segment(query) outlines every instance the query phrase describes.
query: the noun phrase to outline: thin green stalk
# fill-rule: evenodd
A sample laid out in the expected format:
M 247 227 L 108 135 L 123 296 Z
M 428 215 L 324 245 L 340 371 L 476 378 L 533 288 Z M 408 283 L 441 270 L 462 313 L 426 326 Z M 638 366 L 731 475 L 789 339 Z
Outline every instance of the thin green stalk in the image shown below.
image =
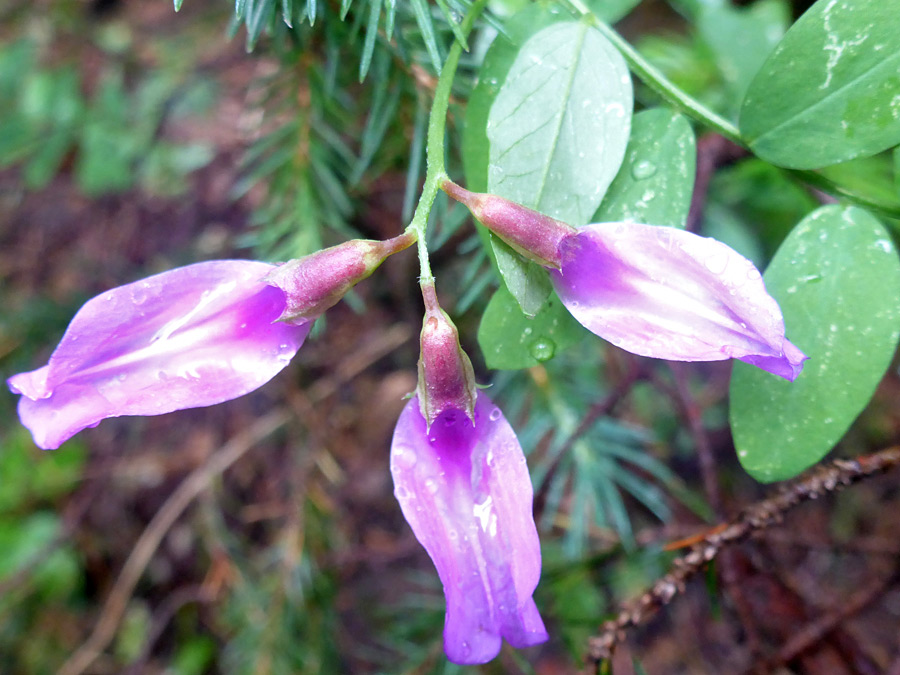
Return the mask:
M 900 220 L 900 207 L 896 204 L 858 194 L 851 189 L 844 186 L 821 174 L 811 170 L 785 169 L 791 174 L 805 183 L 830 194 L 839 196 L 856 205 L 866 209 L 875 214 L 892 219 L 888 224 L 897 229 L 898 225 L 896 221 Z
M 692 118 L 738 145 L 745 146 L 738 129 L 730 122 L 705 106 L 672 83 L 663 73 L 648 61 L 628 42 L 609 26 L 598 18 L 581 0 L 568 0 L 576 10 L 589 20 L 616 48 L 627 62 L 632 71 L 648 86 L 668 102 Z
M 407 229 L 416 232 L 420 267 L 420 285 L 434 284 L 428 256 L 426 237 L 429 216 L 441 184 L 447 177 L 444 154 L 444 145 L 446 120 L 452 85 L 462 51 L 464 46 L 457 39 L 451 47 L 441 72 L 436 88 L 430 114 L 426 142 L 426 175 L 422 192 L 411 222 Z M 468 37 L 475 20 L 485 7 L 487 0 L 479 0 L 471 6 L 460 27 L 461 34 Z

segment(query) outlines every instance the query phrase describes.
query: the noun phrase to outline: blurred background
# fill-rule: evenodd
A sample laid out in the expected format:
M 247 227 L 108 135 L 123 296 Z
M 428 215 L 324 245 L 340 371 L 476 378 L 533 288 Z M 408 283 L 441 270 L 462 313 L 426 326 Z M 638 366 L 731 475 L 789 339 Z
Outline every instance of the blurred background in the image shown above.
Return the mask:
M 259 391 L 223 405 L 157 417 L 108 419 L 52 452 L 38 451 L 16 418 L 14 395 L 0 396 L 0 674 L 54 674 L 70 659 L 66 672 L 199 675 L 205 673 L 575 673 L 597 625 L 665 572 L 674 554 L 665 544 L 700 533 L 774 491 L 752 481 L 738 466 L 727 427 L 728 364 L 675 365 L 640 359 L 588 338 L 524 371 L 488 371 L 476 341 L 478 322 L 497 279 L 465 213 L 440 200 L 432 229 L 433 262 L 443 303 L 457 322 L 478 374 L 518 432 L 533 474 L 545 565 L 536 599 L 553 637 L 547 645 L 518 652 L 506 647 L 494 664 L 468 669 L 448 664 L 442 653 L 443 598 L 438 578 L 393 500 L 387 455 L 394 423 L 415 381 L 421 311 L 414 254 L 399 254 L 322 319 L 290 367 Z M 384 238 L 398 234 L 408 221 L 423 173 L 424 124 L 434 85 L 433 50 L 445 50 L 451 34 L 442 12 L 425 5 L 429 23 L 416 20 L 417 3 L 398 0 L 392 38 L 368 25 L 371 3 L 240 1 L 241 20 L 228 2 L 187 0 L 176 15 L 169 0 L 6 0 L 0 10 L 0 367 L 3 377 L 42 366 L 80 304 L 101 291 L 177 266 L 220 257 L 285 260 L 352 237 Z M 898 673 L 900 501 L 894 474 L 799 508 L 779 527 L 732 549 L 655 619 L 630 635 L 613 663 L 615 673 Z M 695 216 L 703 233 L 721 238 L 764 266 L 788 230 L 823 199 L 778 170 L 702 134 L 698 148 L 706 198 Z M 748 75 L 729 62 L 716 26 L 702 28 L 690 20 L 701 1 L 625 1 L 619 29 L 679 85 L 725 114 Z M 836 453 L 850 457 L 878 450 L 900 440 L 900 382 L 895 365 Z M 765 49 L 808 4 L 765 0 L 745 9 L 729 5 L 738 35 L 770 35 L 769 42 L 749 40 L 740 50 Z M 465 98 L 495 29 L 486 21 L 475 35 L 455 86 L 450 121 L 451 174 L 461 175 L 458 149 Z M 890 160 L 875 156 L 860 165 L 875 186 L 890 178 Z M 495 24 L 523 3 L 509 1 L 490 6 Z M 656 100 L 638 86 L 639 106 Z

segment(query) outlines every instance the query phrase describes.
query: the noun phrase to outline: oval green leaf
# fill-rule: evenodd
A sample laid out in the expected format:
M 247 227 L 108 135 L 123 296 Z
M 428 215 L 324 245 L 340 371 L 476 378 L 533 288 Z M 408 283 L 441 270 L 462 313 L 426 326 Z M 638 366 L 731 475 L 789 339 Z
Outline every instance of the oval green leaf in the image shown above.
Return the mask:
M 776 165 L 804 169 L 816 168 L 879 152 L 900 143 L 900 13 L 896 3 L 883 0 L 819 0 L 791 28 L 751 83 L 743 103 L 740 118 L 740 132 L 758 156 Z
M 462 157 L 468 189 L 478 192 L 488 191 L 489 142 L 487 132 L 489 112 L 522 46 L 541 29 L 568 19 L 557 6 L 535 3 L 513 16 L 505 25 L 505 34 L 498 35 L 487 52 L 480 70 L 478 82 L 467 103 L 462 146 Z M 489 236 L 489 251 L 504 282 L 526 316 L 533 317 L 552 291 L 545 272 L 537 265 L 524 259 L 496 237 Z
M 540 266 L 533 262 L 524 259 L 510 246 L 494 235 L 490 235 L 491 243 L 497 267 L 501 274 L 506 288 L 519 305 L 520 313 L 529 318 L 534 318 L 552 293 L 553 289 L 546 271 Z
M 549 360 L 561 351 L 575 344 L 587 332 L 567 311 L 556 296 L 552 295 L 533 319 L 525 318 L 516 301 L 507 289 L 501 286 L 490 300 L 481 321 L 478 332 L 478 341 L 484 355 L 486 364 L 490 369 L 520 369 L 534 366 Z
M 485 55 L 483 62 L 478 74 L 478 81 L 469 98 L 466 108 L 462 142 L 462 158 L 468 190 L 485 193 L 488 188 L 489 143 L 487 133 L 487 126 L 490 110 L 522 46 L 534 35 L 547 26 L 566 20 L 567 16 L 555 5 L 545 6 L 541 3 L 535 3 L 511 17 L 504 25 L 505 34 L 498 34 Z
M 689 212 L 696 170 L 696 142 L 692 127 L 682 115 L 665 109 L 658 108 L 644 111 L 634 116 L 624 161 L 591 222 L 633 222 L 684 228 Z
M 731 426 L 741 465 L 757 480 L 768 482 L 791 478 L 822 458 L 836 444 L 869 401 L 891 361 L 900 337 L 900 261 L 889 234 L 875 218 L 860 208 L 831 205 L 820 208 L 804 219 L 784 242 L 764 275 L 767 288 L 782 306 L 789 338 L 810 357 L 798 379 L 793 384 L 744 363 L 735 363 L 731 386 Z
M 589 223 L 622 162 L 629 134 L 633 103 L 631 81 L 626 64 L 616 49 L 597 30 L 582 22 L 565 22 L 549 26 L 531 37 L 521 48 L 490 110 L 487 128 L 489 143 L 488 191 L 502 196 L 576 226 Z

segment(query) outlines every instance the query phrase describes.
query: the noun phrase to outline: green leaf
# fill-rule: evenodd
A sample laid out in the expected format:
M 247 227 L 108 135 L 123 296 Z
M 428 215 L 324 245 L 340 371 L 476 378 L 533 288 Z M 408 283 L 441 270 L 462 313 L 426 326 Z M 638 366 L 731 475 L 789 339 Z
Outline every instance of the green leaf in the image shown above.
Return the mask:
M 366 31 L 363 49 L 359 70 L 359 81 L 363 82 L 368 72 L 371 63 L 378 31 L 378 26 L 381 10 L 381 0 L 370 0 L 369 15 Z
M 900 331 L 900 262 L 890 236 L 875 218 L 859 208 L 828 205 L 812 213 L 798 225 L 779 250 L 765 274 L 766 287 L 781 304 L 789 338 L 810 357 L 798 379 L 793 384 L 746 364 L 736 362 L 731 385 L 731 426 L 740 461 L 753 478 L 766 482 L 790 478 L 821 459 L 836 443 L 867 404 L 893 357 Z
M 77 559 L 69 548 L 64 546 L 48 552 L 48 547 L 59 537 L 62 526 L 59 516 L 52 512 L 43 510 L 31 513 L 24 517 L 0 517 L 0 580 L 5 580 L 23 569 L 28 568 L 30 582 L 45 601 L 64 596 L 78 584 L 80 573 Z M 0 610 L 7 611 L 11 598 L 4 596 L 0 598 Z
M 753 78 L 784 34 L 790 24 L 790 8 L 784 0 L 762 0 L 746 8 L 733 7 L 729 4 L 713 5 L 704 7 L 697 18 L 697 28 L 702 39 L 712 52 L 716 65 L 729 89 L 732 98 L 738 105 Z
M 256 0 L 255 3 L 251 3 L 246 15 L 246 22 L 247 35 L 246 48 L 248 52 L 253 50 L 263 30 L 272 18 L 275 7 L 275 0 Z
M 487 130 L 490 146 L 490 161 L 488 169 L 488 191 L 518 202 L 576 226 L 587 224 L 596 210 L 622 162 L 629 134 L 632 109 L 632 87 L 627 67 L 616 49 L 598 31 L 581 22 L 564 22 L 547 27 L 529 39 L 520 50 L 490 111 Z
M 439 75 L 442 69 L 443 57 L 438 46 L 434 25 L 426 0 L 410 0 L 414 13 L 417 24 L 422 34 L 422 37 L 436 73 Z
M 639 4 L 640 0 L 586 0 L 586 4 L 596 17 L 605 23 L 610 24 L 617 22 L 631 12 L 632 9 Z
M 585 329 L 574 320 L 555 295 L 548 300 L 534 319 L 527 319 L 521 312 L 514 298 L 505 287 L 501 287 L 494 294 L 485 310 L 478 331 L 478 341 L 484 355 L 486 364 L 490 369 L 519 369 L 535 366 L 552 358 L 561 351 L 575 344 L 585 333 Z
M 483 62 L 478 74 L 478 81 L 467 102 L 462 143 L 462 156 L 468 189 L 478 192 L 485 192 L 488 188 L 489 143 L 487 133 L 487 125 L 490 110 L 522 45 L 532 36 L 545 27 L 566 20 L 567 16 L 561 13 L 556 6 L 549 8 L 536 2 L 512 17 L 505 24 L 505 34 L 498 34 L 485 55 Z
M 894 184 L 892 160 L 890 154 L 883 153 L 869 157 L 864 157 L 825 167 L 818 172 L 826 177 L 857 195 L 900 209 L 900 200 Z
M 624 162 L 591 222 L 635 222 L 684 228 L 689 212 L 696 170 L 696 143 L 693 131 L 687 120 L 681 115 L 665 109 L 658 108 L 644 111 L 634 116 Z
M 900 14 L 895 3 L 877 0 L 819 0 L 792 27 L 751 83 L 740 114 L 740 130 L 754 152 L 766 161 L 791 168 L 816 168 L 879 152 L 900 143 Z
M 900 147 L 894 149 L 893 155 L 894 161 L 894 179 L 896 194 L 900 197 Z
M 496 263 L 504 282 L 505 286 L 518 303 L 522 314 L 529 318 L 534 318 L 552 292 L 552 286 L 544 269 L 535 263 L 524 259 L 508 245 L 494 235 L 490 235 L 491 243 Z
M 543 28 L 567 20 L 557 7 L 535 3 L 515 15 L 505 23 L 505 33 L 497 36 L 484 57 L 477 84 L 468 100 L 462 144 L 462 156 L 467 185 L 470 190 L 484 192 L 488 190 L 489 139 L 486 132 L 490 110 L 522 46 Z M 545 274 L 538 265 L 523 259 L 499 239 L 490 235 L 485 239 L 490 248 L 490 252 L 505 283 L 519 303 L 523 313 L 532 318 L 552 291 Z

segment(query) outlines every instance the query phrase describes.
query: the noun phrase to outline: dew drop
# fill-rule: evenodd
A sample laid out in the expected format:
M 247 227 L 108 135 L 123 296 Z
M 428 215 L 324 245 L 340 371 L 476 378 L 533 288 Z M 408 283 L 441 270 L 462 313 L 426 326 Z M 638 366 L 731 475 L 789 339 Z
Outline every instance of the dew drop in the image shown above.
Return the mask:
M 146 302 L 148 295 L 145 286 L 138 286 L 132 290 L 131 296 L 132 302 L 136 305 L 140 305 Z
M 502 414 L 499 408 L 495 408 L 490 412 L 489 418 L 492 422 L 496 422 L 501 418 Z
M 399 446 L 394 450 L 393 457 L 394 462 L 396 463 L 398 467 L 408 469 L 416 465 L 417 459 L 416 454 L 409 449 Z
M 726 254 L 722 253 L 717 253 L 710 256 L 705 260 L 705 264 L 708 270 L 714 274 L 720 275 L 724 272 L 728 264 L 728 258 Z
M 555 355 L 556 345 L 552 340 L 545 338 L 539 338 L 533 342 L 529 350 L 532 357 L 541 363 L 549 360 Z
M 643 180 L 653 177 L 657 172 L 657 168 L 655 164 L 647 160 L 641 160 L 632 166 L 632 177 L 636 180 Z
M 437 493 L 439 487 L 437 482 L 433 479 L 427 479 L 425 482 L 425 487 L 427 491 L 431 494 Z

